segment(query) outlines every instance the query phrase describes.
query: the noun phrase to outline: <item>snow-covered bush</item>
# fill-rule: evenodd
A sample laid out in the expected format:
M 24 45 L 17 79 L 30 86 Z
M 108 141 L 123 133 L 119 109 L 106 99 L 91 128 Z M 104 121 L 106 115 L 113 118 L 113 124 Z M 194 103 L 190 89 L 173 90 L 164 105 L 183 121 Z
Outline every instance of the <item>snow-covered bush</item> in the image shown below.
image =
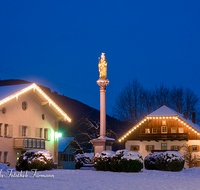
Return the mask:
M 21 170 L 24 171 L 33 169 L 42 170 L 48 170 L 52 169 L 53 165 L 53 157 L 49 151 L 45 150 L 29 150 L 20 156 L 20 157 L 16 165 L 16 170 L 21 171 Z
M 77 154 L 75 157 L 75 169 L 80 169 L 81 167 L 86 166 L 92 164 L 92 159 L 94 155 L 94 153 L 85 153 L 83 154 Z
M 143 167 L 143 160 L 141 154 L 137 152 L 124 150 L 118 150 L 116 153 L 112 151 L 104 151 L 101 153 L 97 153 L 94 158 L 93 160 L 94 166 L 97 170 L 107 171 L 122 172 L 139 172 Z
M 145 168 L 151 170 L 156 169 L 154 170 L 171 171 L 180 171 L 182 170 L 184 166 L 185 160 L 182 154 L 176 151 L 165 151 L 167 152 L 163 152 L 157 153 L 159 152 L 151 153 L 147 156 L 146 156 L 144 160 Z
M 143 167 L 143 159 L 140 153 L 139 152 L 124 150 L 118 150 L 113 156 L 112 154 L 111 163 L 111 171 L 118 172 L 140 172 Z
M 116 152 L 106 150 L 100 153 L 96 153 L 92 161 L 96 170 L 107 171 L 111 171 L 110 165 L 111 161 L 111 159 L 112 155 Z

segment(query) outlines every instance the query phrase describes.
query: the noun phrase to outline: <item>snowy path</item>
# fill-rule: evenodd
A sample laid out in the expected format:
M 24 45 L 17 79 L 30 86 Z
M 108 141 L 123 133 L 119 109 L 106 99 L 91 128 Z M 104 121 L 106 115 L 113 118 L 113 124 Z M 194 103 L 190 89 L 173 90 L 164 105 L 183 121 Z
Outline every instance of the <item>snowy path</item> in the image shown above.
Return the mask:
M 130 190 L 128 189 L 146 190 L 144 189 L 161 190 L 196 190 L 200 189 L 200 168 L 193 168 L 188 170 L 184 170 L 180 172 L 174 172 L 152 171 L 142 170 L 142 172 L 136 173 L 121 173 L 107 172 L 87 170 L 55 170 L 49 171 L 37 172 L 37 174 L 42 175 L 54 175 L 54 178 L 30 178 L 34 173 L 28 173 L 29 177 L 25 178 L 6 178 L 8 175 L 8 173 L 4 171 L 1 172 L 0 181 L 0 190 L 3 189 L 9 190 L 22 189 L 22 190 L 27 189 L 31 190 L 44 189 L 58 189 L 60 190 L 65 189 L 69 190 L 74 189 L 80 190 L 93 189 L 105 189 L 109 190 L 116 189 L 116 190 L 123 189 Z

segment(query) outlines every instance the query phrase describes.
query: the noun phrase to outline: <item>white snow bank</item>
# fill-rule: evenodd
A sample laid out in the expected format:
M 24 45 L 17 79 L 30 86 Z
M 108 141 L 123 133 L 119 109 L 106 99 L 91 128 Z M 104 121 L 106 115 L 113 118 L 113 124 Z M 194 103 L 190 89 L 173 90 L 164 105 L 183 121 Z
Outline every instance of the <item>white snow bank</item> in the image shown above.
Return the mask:
M 96 153 L 95 156 L 95 157 L 99 158 L 97 157 L 106 158 L 112 157 L 113 153 L 114 154 L 116 153 L 113 151 L 106 150 L 100 153 Z
M 139 160 L 142 164 L 143 162 L 142 155 L 138 152 L 133 151 L 129 151 L 125 149 L 123 150 L 119 150 L 114 154 L 111 156 L 113 157 L 117 156 L 121 154 L 124 155 L 120 158 L 122 159 L 133 160 Z

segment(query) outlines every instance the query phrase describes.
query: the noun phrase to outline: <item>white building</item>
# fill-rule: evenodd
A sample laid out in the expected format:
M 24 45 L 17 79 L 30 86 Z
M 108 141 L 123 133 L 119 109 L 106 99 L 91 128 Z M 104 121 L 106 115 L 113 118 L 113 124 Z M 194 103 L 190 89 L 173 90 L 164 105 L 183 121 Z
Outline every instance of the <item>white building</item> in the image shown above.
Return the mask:
M 17 161 L 20 155 L 29 149 L 45 149 L 51 152 L 54 158 L 54 162 L 58 164 L 58 141 L 57 137 L 58 133 L 58 126 L 59 120 L 67 120 L 69 123 L 71 120 L 65 112 L 37 85 L 33 83 L 34 84 L 25 84 L 5 86 L 0 86 L 0 162 L 6 163 L 10 163 L 10 167 L 15 167 Z

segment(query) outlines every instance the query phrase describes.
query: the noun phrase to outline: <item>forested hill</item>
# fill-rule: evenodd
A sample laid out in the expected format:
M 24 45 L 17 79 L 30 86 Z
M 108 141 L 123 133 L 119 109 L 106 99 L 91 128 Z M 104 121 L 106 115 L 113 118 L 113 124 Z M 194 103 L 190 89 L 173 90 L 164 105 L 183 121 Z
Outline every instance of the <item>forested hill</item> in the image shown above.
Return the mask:
M 100 111 L 78 101 L 74 99 L 72 99 L 64 95 L 60 95 L 56 92 L 50 92 L 52 91 L 48 88 L 40 85 L 40 86 L 48 95 L 54 101 L 65 111 L 72 120 L 72 122 L 70 123 L 63 123 L 62 121 L 61 125 L 63 129 L 63 133 L 66 135 L 72 135 L 75 133 L 77 133 L 81 124 L 84 123 L 86 118 L 90 121 L 94 123 L 95 122 L 99 122 L 100 115 Z M 122 134 L 123 133 L 122 129 L 123 123 L 114 118 L 108 115 L 106 116 L 107 124 L 107 129 L 110 129 L 115 132 L 118 136 Z M 22 80 L 16 80 L 13 79 L 9 80 L 1 80 L 0 82 L 0 86 L 14 85 L 21 84 L 30 83 L 30 82 Z

